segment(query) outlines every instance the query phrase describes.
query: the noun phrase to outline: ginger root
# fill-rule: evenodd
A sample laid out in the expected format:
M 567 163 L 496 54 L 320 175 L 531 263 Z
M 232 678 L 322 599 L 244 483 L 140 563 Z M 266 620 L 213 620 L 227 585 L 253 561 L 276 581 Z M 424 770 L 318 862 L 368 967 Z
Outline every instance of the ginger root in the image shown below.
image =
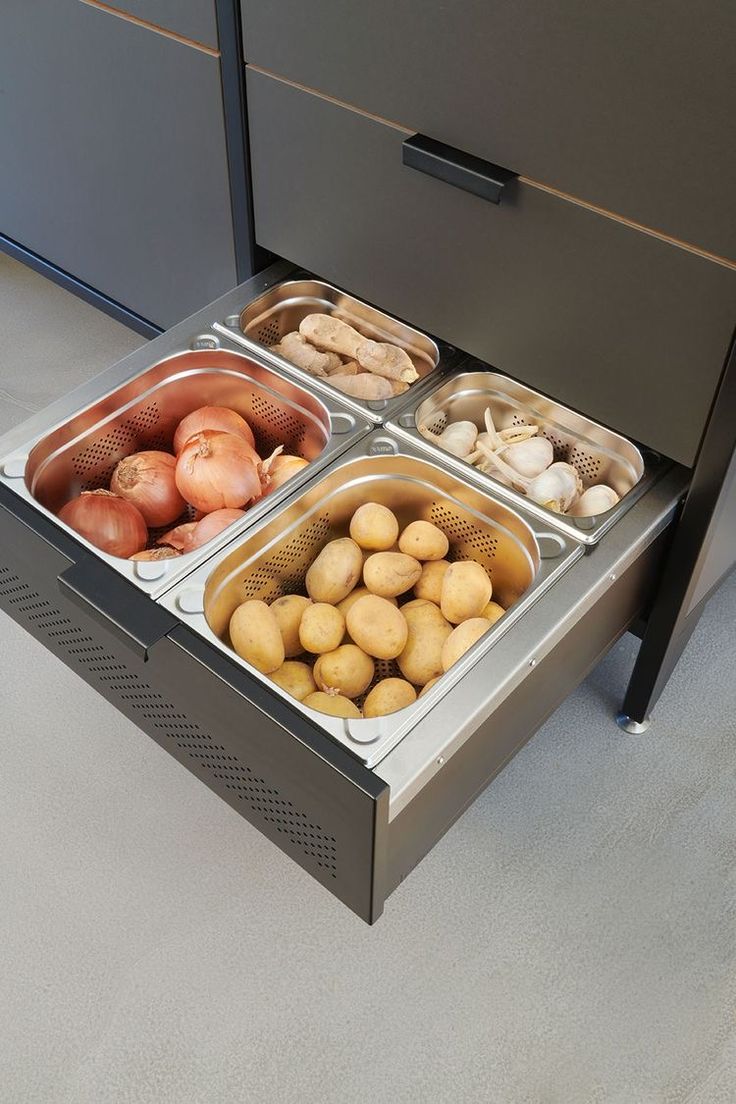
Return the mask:
M 336 318 L 321 314 L 306 315 L 299 327 L 300 334 L 319 349 L 342 355 L 355 360 L 357 348 L 366 342 L 366 338 L 352 327 Z
M 369 401 L 387 399 L 391 398 L 395 393 L 391 381 L 382 377 L 364 373 L 356 375 L 336 374 L 329 376 L 329 383 L 333 385 L 339 390 L 352 397 Z
M 298 332 L 294 331 L 285 335 L 277 345 L 272 346 L 272 350 L 299 367 L 316 376 L 324 376 L 333 371 L 337 371 L 343 366 L 340 358 L 335 353 L 319 351 Z
M 376 375 L 410 384 L 419 378 L 416 370 L 411 360 L 405 350 L 396 345 L 383 342 L 376 342 L 368 340 L 359 346 L 356 353 L 356 359 L 362 368 Z

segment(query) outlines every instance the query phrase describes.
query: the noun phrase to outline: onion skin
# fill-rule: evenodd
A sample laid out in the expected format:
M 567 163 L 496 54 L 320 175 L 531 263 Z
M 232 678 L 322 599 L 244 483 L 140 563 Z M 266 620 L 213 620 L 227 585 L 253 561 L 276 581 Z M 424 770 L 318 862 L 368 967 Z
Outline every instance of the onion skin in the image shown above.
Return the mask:
M 191 533 L 191 539 L 186 551 L 192 551 L 201 547 L 217 536 L 246 513 L 240 509 L 220 509 L 207 515 L 196 523 Z
M 191 550 L 190 546 L 193 532 L 197 524 L 196 522 L 188 522 L 180 525 L 169 531 L 159 538 L 156 543 L 160 546 L 169 546 L 180 552 L 187 552 Z
M 148 530 L 142 514 L 133 504 L 105 490 L 85 492 L 66 504 L 58 514 L 59 519 L 100 550 L 114 556 L 128 558 L 144 549 L 148 540 Z
M 178 456 L 184 446 L 191 437 L 205 430 L 229 433 L 242 438 L 255 449 L 255 442 L 253 432 L 244 418 L 229 408 L 213 406 L 206 406 L 197 409 L 185 417 L 179 424 L 175 432 L 173 443 L 174 453 Z
M 151 549 L 142 551 L 130 557 L 131 561 L 155 561 L 164 560 L 181 556 L 182 552 L 172 547 L 158 547 Z
M 132 503 L 141 513 L 147 526 L 155 528 L 172 524 L 184 511 L 186 504 L 177 489 L 175 480 L 176 458 L 171 454 L 160 451 L 144 451 L 125 458 L 117 466 L 112 477 L 110 487 L 111 492 Z
M 301 457 L 282 454 L 275 458 L 268 469 L 268 483 L 264 493 L 268 494 L 279 488 L 299 471 L 303 469 L 309 462 Z
M 187 441 L 178 457 L 176 469 L 176 483 L 180 494 L 196 509 L 209 513 L 225 508 L 234 509 L 241 508 L 261 496 L 260 459 L 248 443 L 232 434 L 204 430 Z

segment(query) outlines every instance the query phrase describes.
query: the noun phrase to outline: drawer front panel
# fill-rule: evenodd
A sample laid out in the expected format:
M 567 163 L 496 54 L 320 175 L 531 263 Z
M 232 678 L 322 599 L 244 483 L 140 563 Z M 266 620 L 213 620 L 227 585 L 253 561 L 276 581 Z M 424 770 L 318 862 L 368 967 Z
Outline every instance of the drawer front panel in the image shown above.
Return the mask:
M 52 263 L 161 327 L 173 324 L 237 283 L 235 263 L 219 62 L 216 57 L 75 0 L 13 0 L 1 6 L 0 69 L 7 94 L 0 96 L 0 130 L 6 155 L 0 177 L 0 231 Z
M 405 0 L 382 0 L 351 6 L 349 19 L 338 0 L 305 4 L 298 0 L 243 0 L 246 60 L 615 212 L 718 254 L 736 258 L 736 222 L 733 217 L 736 165 L 731 123 L 736 107 L 732 74 L 732 46 L 736 32 L 736 7 L 713 0 L 697 5 L 681 0 L 592 4 L 527 0 L 512 4 L 428 0 L 420 7 Z
M 436 334 L 570 406 L 688 465 L 693 463 L 730 340 L 736 312 L 736 272 L 522 183 L 498 206 L 402 165 L 401 148 L 405 132 L 250 70 L 248 95 L 253 163 L 256 236 L 260 244 L 296 261 L 424 329 Z
M 0 487 L 0 607 L 46 647 L 344 903 L 369 923 L 375 921 L 382 911 L 385 892 L 385 854 L 388 808 L 388 787 L 301 719 L 299 736 L 294 736 L 295 714 L 242 672 L 229 669 L 211 650 L 180 627 L 164 635 L 172 619 L 168 613 L 112 576 L 111 586 L 129 589 L 127 617 L 158 622 L 163 631 L 144 654 L 126 644 L 114 623 L 110 595 L 103 579 L 99 587 L 100 608 L 85 610 L 58 584 L 57 575 L 70 569 L 76 549 L 65 535 L 9 492 Z M 99 578 L 113 575 L 105 565 L 92 560 L 93 571 Z

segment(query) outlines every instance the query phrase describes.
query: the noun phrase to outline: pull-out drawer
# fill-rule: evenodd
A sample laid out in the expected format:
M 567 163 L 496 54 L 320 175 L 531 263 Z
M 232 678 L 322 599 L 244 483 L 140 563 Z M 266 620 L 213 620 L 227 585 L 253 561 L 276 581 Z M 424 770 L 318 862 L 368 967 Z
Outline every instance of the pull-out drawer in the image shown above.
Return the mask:
M 402 144 L 408 132 L 251 70 L 248 75 L 248 97 L 253 164 L 256 237 L 261 244 L 390 309 L 425 331 L 438 334 L 514 377 L 690 467 L 694 460 L 733 332 L 736 271 L 517 181 L 499 206 L 402 165 Z
M 256 65 L 555 188 L 716 253 L 736 259 L 736 224 L 732 216 L 736 173 L 732 136 L 734 105 L 731 50 L 736 28 L 734 6 L 714 0 L 695 6 L 682 0 L 658 0 L 646 4 L 531 1 L 501 4 L 480 0 L 427 0 L 421 5 L 385 0 L 350 7 L 349 19 L 338 0 L 305 4 L 298 0 L 243 0 L 245 58 Z M 314 147 L 314 156 L 328 154 L 328 141 Z M 291 170 L 301 176 L 302 163 L 294 156 Z

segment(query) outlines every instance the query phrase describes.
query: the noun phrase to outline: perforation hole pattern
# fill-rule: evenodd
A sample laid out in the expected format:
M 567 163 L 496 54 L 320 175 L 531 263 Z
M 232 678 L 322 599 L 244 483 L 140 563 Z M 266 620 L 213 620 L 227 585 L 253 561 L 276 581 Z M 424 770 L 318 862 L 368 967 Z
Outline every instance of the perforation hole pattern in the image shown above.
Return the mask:
M 282 335 L 280 324 L 278 318 L 272 318 L 260 327 L 255 335 L 257 341 L 269 347 L 279 342 Z
M 211 774 L 251 810 L 288 840 L 329 877 L 337 878 L 337 840 L 299 810 L 274 787 L 220 745 L 143 680 L 34 590 L 6 566 L 0 566 L 0 597 L 13 617 L 45 635 L 51 648 L 63 652 L 86 671 L 90 682 L 123 702 L 134 714 L 138 714 L 196 763 L 200 771 Z
M 168 443 L 163 433 L 157 431 L 160 416 L 158 405 L 152 401 L 133 416 L 125 420 L 105 435 L 96 438 L 72 458 L 72 469 L 82 482 L 79 488 L 83 491 L 107 488 L 117 463 L 132 452 L 139 449 L 166 449 Z

